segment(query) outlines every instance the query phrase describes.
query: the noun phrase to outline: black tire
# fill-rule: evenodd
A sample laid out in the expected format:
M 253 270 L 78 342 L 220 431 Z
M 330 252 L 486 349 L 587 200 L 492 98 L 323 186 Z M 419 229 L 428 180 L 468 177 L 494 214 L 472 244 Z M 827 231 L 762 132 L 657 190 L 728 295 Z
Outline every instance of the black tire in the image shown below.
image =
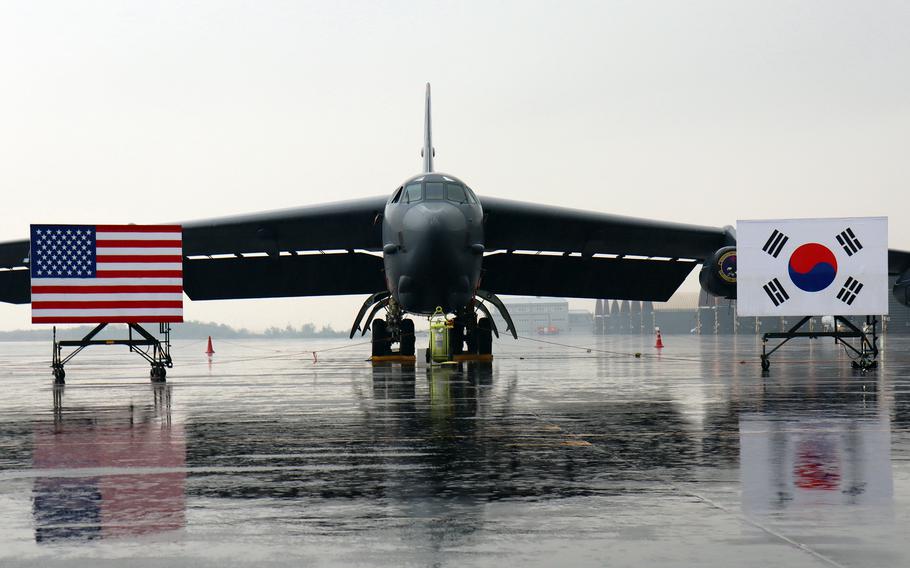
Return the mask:
M 492 322 L 488 317 L 481 317 L 478 321 L 476 332 L 476 340 L 477 354 L 485 355 L 492 354 Z
M 382 319 L 378 318 L 373 320 L 371 327 L 372 356 L 387 356 L 390 352 L 390 346 L 389 335 L 386 321 Z
M 456 320 L 455 324 L 451 330 L 449 339 L 450 343 L 450 349 L 453 355 L 463 354 L 464 348 L 465 331 L 464 326 L 459 324 L 457 320 Z
M 763 371 L 768 371 L 770 368 L 770 360 L 766 357 L 762 357 L 761 360 L 761 367 Z
M 478 331 L 475 326 L 475 329 L 465 334 L 465 348 L 464 353 L 473 354 L 477 354 L 477 341 Z
M 411 356 L 415 355 L 415 350 L 416 342 L 414 321 L 410 319 L 405 319 L 401 321 L 400 330 L 400 345 L 399 354 L 404 355 Z
M 59 385 L 65 385 L 65 370 L 61 367 L 53 369 L 53 373 L 54 379 L 54 384 Z

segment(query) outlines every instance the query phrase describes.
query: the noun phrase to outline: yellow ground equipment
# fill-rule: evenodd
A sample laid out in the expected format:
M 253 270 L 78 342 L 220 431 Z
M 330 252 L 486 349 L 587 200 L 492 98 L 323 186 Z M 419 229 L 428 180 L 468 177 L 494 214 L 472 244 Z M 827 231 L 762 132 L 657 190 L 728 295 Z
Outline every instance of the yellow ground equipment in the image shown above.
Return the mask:
M 429 328 L 430 338 L 427 358 L 427 362 L 434 362 L 439 363 L 451 360 L 452 354 L 450 340 L 450 336 L 453 325 L 451 321 L 447 319 L 446 315 L 440 306 L 436 310 L 429 320 Z

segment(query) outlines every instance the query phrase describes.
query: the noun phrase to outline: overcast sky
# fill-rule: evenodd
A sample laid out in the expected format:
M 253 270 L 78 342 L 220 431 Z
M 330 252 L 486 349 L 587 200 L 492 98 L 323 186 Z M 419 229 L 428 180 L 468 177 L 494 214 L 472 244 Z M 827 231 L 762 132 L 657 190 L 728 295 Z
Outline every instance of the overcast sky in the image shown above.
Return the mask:
M 404 178 L 419 171 L 424 83 L 433 83 L 436 168 L 463 178 L 477 193 L 631 215 L 719 226 L 750 218 L 889 215 L 891 247 L 910 249 L 910 3 L 881 1 L 755 2 L 407 2 L 36 2 L 0 2 L 0 241 L 26 238 L 29 223 L 151 223 L 186 220 L 390 193 Z M 186 303 L 185 317 L 258 328 L 307 321 L 348 327 L 361 297 Z M 29 327 L 29 307 L 0 304 L 0 329 Z

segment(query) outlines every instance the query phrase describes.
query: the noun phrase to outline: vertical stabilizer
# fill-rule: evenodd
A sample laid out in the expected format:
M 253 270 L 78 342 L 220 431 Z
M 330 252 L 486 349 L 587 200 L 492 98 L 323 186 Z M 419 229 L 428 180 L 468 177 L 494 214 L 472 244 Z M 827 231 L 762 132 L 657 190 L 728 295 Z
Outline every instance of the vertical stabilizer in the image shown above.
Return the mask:
M 421 154 L 423 158 L 424 167 L 423 169 L 424 173 L 428 173 L 433 172 L 433 160 L 435 151 L 432 145 L 431 118 L 431 91 L 430 84 L 427 82 L 426 89 L 425 114 L 424 145 Z

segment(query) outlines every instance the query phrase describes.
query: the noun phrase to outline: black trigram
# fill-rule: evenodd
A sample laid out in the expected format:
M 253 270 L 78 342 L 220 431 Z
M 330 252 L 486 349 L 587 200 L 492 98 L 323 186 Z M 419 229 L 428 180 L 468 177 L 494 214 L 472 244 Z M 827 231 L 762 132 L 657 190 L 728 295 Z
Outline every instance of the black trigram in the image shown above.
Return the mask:
M 862 245 L 850 227 L 849 227 L 836 236 L 838 242 L 849 256 L 851 256 L 863 248 Z
M 863 284 L 851 277 L 848 278 L 844 285 L 837 295 L 837 299 L 841 300 L 848 305 L 851 305 L 863 287 Z
M 789 239 L 789 237 L 775 229 L 770 236 L 762 249 L 765 252 L 775 258 L 777 258 L 786 243 Z
M 776 307 L 788 300 L 789 296 L 777 278 L 774 278 L 762 287 Z

